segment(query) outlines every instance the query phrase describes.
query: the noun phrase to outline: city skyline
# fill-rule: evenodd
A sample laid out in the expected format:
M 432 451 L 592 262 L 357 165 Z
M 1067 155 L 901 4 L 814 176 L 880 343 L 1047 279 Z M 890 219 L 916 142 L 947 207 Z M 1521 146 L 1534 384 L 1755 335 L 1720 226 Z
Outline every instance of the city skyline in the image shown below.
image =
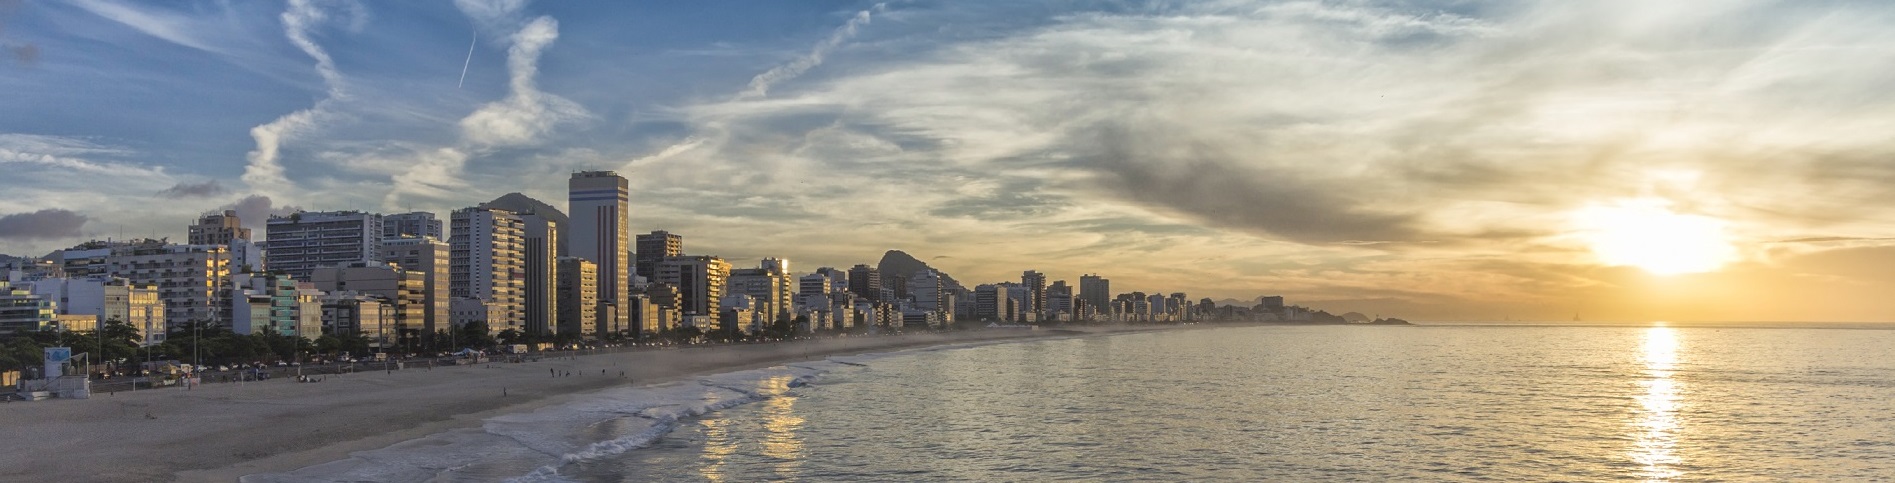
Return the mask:
M 91 0 L 5 6 L 0 84 L 12 91 L 0 124 L 1 254 L 35 257 L 94 238 L 186 237 L 182 226 L 203 214 L 233 208 L 260 239 L 268 214 L 304 209 L 449 213 L 513 191 L 561 206 L 571 172 L 613 169 L 630 180 L 626 233 L 666 230 L 690 236 L 689 254 L 716 254 L 740 267 L 770 256 L 843 269 L 899 248 L 971 284 L 1015 280 L 1027 269 L 1070 282 L 1099 271 L 1121 291 L 1160 289 L 1219 299 L 1281 294 L 1314 306 L 1426 319 L 1749 320 L 1889 321 L 1895 227 L 1887 222 L 1887 111 L 1889 6 L 1717 3 L 1677 6 L 1624 3 L 1241 3 L 1061 8 L 974 2 L 828 2 L 746 6 L 740 21 L 718 6 L 577 5 L 512 2 L 437 4 L 272 3 L 147 5 Z

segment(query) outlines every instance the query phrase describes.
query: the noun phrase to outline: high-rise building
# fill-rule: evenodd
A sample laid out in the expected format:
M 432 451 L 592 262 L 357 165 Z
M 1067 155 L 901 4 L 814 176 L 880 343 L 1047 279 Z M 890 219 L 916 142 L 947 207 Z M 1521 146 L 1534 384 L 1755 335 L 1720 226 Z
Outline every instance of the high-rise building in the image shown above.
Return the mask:
M 944 314 L 951 311 L 952 307 L 945 306 L 944 302 L 947 294 L 938 273 L 931 269 L 925 269 L 914 273 L 907 283 L 907 292 L 912 299 L 914 307 L 922 311 L 940 313 Z
M 1085 302 L 1087 306 L 1102 314 L 1109 315 L 1111 306 L 1110 281 L 1096 274 L 1088 274 L 1082 276 L 1080 280 L 1080 293 L 1079 298 Z
M 770 316 L 783 320 L 793 319 L 793 306 L 796 281 L 790 267 L 790 261 L 786 258 L 776 258 L 765 258 L 759 263 L 761 268 L 775 275 L 777 283 L 775 298 L 777 313 Z
M 438 240 L 447 238 L 443 232 L 443 223 L 437 219 L 435 214 L 430 212 L 412 212 L 408 213 L 383 215 L 383 223 L 382 238 L 420 237 L 430 237 Z
M 848 270 L 848 285 L 849 291 L 869 300 L 874 301 L 882 301 L 882 286 L 880 274 L 877 268 L 864 264 L 859 264 Z
M 450 246 L 437 238 L 407 236 L 383 239 L 382 250 L 384 260 L 404 269 L 421 273 L 423 277 L 423 313 L 418 326 L 411 324 L 406 328 L 421 330 L 422 341 L 432 341 L 435 334 L 450 327 Z
M 717 256 L 680 256 L 666 259 L 659 264 L 656 282 L 674 285 L 681 295 L 683 305 L 679 308 L 687 315 L 716 316 L 730 271 L 729 264 Z
M 383 231 L 382 217 L 378 214 L 352 211 L 332 212 L 300 212 L 285 216 L 273 216 L 267 221 L 265 264 L 270 270 L 283 272 L 298 280 L 307 280 L 315 268 L 327 266 L 338 266 L 360 261 L 382 261 L 380 248 Z
M 535 214 L 521 214 L 524 225 L 524 260 L 525 276 L 523 281 L 525 288 L 525 334 L 549 336 L 558 331 L 557 260 L 558 234 L 560 230 L 556 222 L 547 217 Z
M 1076 311 L 1074 305 L 1074 294 L 1072 288 L 1063 279 L 1052 283 L 1046 290 L 1046 302 L 1045 313 L 1048 319 L 1063 321 L 1075 320 Z
M 188 236 L 189 244 L 198 245 L 229 245 L 233 239 L 250 240 L 251 230 L 242 227 L 237 213 L 233 210 L 225 210 L 220 213 L 212 213 L 201 216 L 196 223 L 188 227 Z
M 636 235 L 636 262 L 637 266 L 636 273 L 648 281 L 655 280 L 657 267 L 664 259 L 672 257 L 683 256 L 683 240 L 681 235 L 673 234 L 663 230 L 659 230 L 644 234 Z
M 1042 318 L 1045 312 L 1046 278 L 1044 274 L 1031 270 L 1022 273 L 1022 285 L 1027 289 L 1027 296 L 1022 311 Z
M 820 273 L 813 273 L 799 277 L 798 291 L 795 298 L 798 311 L 825 309 L 829 306 L 829 296 L 832 290 L 829 277 Z
M 569 206 L 571 226 L 567 229 L 572 238 L 566 241 L 572 255 L 597 263 L 599 302 L 614 307 L 604 312 L 611 314 L 608 331 L 617 332 L 631 330 L 628 311 L 622 309 L 627 303 L 631 269 L 627 221 L 629 196 L 627 179 L 609 171 L 585 171 L 572 174 L 569 180 Z
M 781 273 L 769 268 L 760 267 L 747 269 L 733 269 L 727 279 L 726 295 L 744 295 L 750 298 L 750 307 L 755 313 L 755 317 L 759 323 L 767 324 L 776 322 L 781 314 L 787 312 L 789 305 L 789 299 L 783 296 L 783 289 L 786 285 L 786 279 Z
M 561 257 L 557 259 L 558 297 L 558 333 L 575 335 L 587 339 L 596 338 L 598 329 L 603 321 L 598 319 L 597 265 L 580 257 Z
M 484 321 L 492 334 L 509 329 L 525 331 L 524 285 L 525 281 L 524 238 L 525 226 L 520 217 L 508 211 L 481 207 L 456 209 L 451 216 L 450 261 L 450 295 L 460 301 L 461 308 L 450 307 L 450 312 L 461 314 L 463 319 L 452 321 L 457 326 L 476 321 Z
M 165 304 L 166 330 L 195 322 L 232 328 L 230 297 L 233 289 L 232 268 L 228 247 L 220 245 L 169 245 L 154 243 L 107 258 L 106 272 L 125 278 L 135 284 L 159 286 L 159 297 Z
M 427 274 L 393 264 L 373 262 L 358 262 L 346 266 L 318 268 L 311 279 L 315 289 L 330 293 L 353 292 L 379 297 L 390 310 L 389 328 L 376 336 L 387 336 L 390 342 L 405 347 L 417 347 L 428 325 L 428 311 Z

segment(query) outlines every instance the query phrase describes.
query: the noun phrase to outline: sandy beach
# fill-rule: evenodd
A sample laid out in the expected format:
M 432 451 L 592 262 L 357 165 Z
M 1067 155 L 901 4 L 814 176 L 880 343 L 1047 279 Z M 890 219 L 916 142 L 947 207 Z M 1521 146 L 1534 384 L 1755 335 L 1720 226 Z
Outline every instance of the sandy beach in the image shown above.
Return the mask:
M 0 406 L 0 422 L 10 437 L 0 438 L 0 467 L 6 468 L 6 481 L 233 481 L 246 474 L 284 471 L 346 458 L 351 452 L 382 447 L 451 429 L 478 426 L 484 418 L 535 408 L 606 388 L 659 383 L 689 376 L 768 366 L 835 355 L 887 351 L 944 344 L 1075 335 L 1068 331 L 981 330 L 974 331 L 648 350 L 545 359 L 538 362 L 486 364 L 330 375 L 321 383 L 299 383 L 289 379 L 95 395 L 89 400 L 53 400 Z M 1112 332 L 1136 328 L 1092 328 L 1086 332 Z M 551 377 L 554 372 L 575 374 L 570 377 Z

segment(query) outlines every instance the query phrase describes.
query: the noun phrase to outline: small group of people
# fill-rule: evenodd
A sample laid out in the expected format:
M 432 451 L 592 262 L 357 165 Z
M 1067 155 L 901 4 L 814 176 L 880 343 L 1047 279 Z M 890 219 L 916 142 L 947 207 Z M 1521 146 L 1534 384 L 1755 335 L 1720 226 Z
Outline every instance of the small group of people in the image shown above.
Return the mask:
M 317 382 L 322 382 L 323 378 L 311 376 L 303 375 L 297 375 L 298 382 L 310 383 Z

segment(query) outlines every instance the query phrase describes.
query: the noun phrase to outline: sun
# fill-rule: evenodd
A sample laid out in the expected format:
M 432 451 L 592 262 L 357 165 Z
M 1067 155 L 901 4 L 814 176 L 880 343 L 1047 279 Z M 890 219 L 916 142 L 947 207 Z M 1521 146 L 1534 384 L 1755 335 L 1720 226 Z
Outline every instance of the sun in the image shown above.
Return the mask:
M 1727 234 L 1723 220 L 1704 216 L 1678 213 L 1671 210 L 1669 200 L 1647 198 L 1592 205 L 1575 212 L 1575 221 L 1581 235 L 1602 263 L 1617 266 L 1633 266 L 1658 275 L 1673 275 L 1713 271 L 1736 259 L 1737 251 Z

